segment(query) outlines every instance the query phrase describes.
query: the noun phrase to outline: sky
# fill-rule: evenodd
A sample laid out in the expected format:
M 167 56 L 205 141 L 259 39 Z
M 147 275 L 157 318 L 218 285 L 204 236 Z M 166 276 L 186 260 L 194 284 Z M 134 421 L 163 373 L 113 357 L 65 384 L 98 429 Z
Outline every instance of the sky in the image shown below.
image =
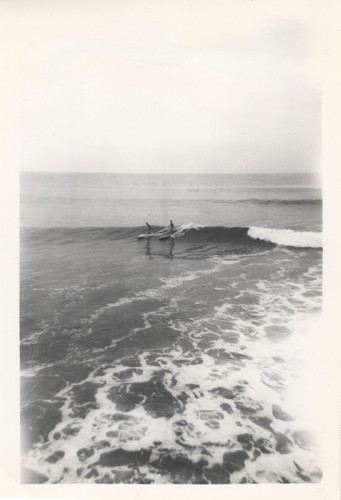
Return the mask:
M 22 171 L 189 173 L 239 173 L 314 172 L 320 169 L 321 129 L 321 101 L 319 84 L 309 70 L 309 41 L 304 21 L 266 16 L 257 19 L 249 1 L 249 17 L 239 11 L 235 2 L 150 1 L 146 2 L 127 1 L 71 2 L 29 2 L 25 3 L 17 3 L 22 8 L 14 13 L 18 30 L 7 33 L 7 63 L 14 76 L 15 108 L 13 115 L 15 123 L 15 146 Z

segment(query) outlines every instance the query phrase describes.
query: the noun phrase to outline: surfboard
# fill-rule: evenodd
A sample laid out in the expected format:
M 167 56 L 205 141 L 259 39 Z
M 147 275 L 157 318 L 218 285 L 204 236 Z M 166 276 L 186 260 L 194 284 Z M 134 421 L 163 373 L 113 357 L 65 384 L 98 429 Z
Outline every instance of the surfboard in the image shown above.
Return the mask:
M 167 234 L 167 238 L 168 236 L 168 228 L 164 228 L 154 233 L 143 233 L 137 236 L 138 239 L 150 238 L 155 237 L 159 237 L 159 238 Z
M 157 236 L 157 234 L 149 233 L 151 234 L 147 233 L 144 233 L 137 236 L 138 239 L 141 239 L 155 237 Z
M 167 233 L 158 237 L 159 240 L 163 240 L 167 239 L 171 237 L 171 233 Z

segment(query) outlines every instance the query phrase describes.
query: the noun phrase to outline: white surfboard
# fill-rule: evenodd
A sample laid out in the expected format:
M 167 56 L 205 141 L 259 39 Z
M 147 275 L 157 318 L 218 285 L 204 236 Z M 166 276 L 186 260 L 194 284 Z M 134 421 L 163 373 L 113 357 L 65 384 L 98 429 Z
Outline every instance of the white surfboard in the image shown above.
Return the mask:
M 138 235 L 137 238 L 139 239 L 150 238 L 156 235 L 153 234 L 145 233 L 142 234 Z
M 159 240 L 163 240 L 167 239 L 171 237 L 171 233 L 166 234 L 168 233 L 165 234 L 158 237 Z
M 160 230 L 155 233 L 143 233 L 137 236 L 138 239 L 142 239 L 155 237 L 159 237 L 160 240 L 164 235 L 168 235 L 166 236 L 168 239 L 169 235 L 169 231 L 168 227 L 167 227 Z

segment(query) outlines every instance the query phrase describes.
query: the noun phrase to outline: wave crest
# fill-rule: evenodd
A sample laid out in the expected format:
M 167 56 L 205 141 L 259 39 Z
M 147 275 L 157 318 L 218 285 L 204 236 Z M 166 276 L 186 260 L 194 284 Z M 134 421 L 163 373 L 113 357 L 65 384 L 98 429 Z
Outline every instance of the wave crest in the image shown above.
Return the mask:
M 180 242 L 204 246 L 216 251 L 218 247 L 223 251 L 234 251 L 238 253 L 246 251 L 260 250 L 273 247 L 277 245 L 306 248 L 322 248 L 322 232 L 296 231 L 288 229 L 278 229 L 253 226 L 249 227 L 206 226 L 193 223 L 189 223 L 177 227 L 174 233 L 170 237 Z M 21 243 L 29 242 L 34 245 L 49 244 L 63 245 L 82 244 L 99 244 L 104 241 L 124 240 L 129 241 L 135 240 L 144 228 L 138 227 L 87 227 L 82 228 L 33 228 L 22 230 L 21 237 Z M 155 226 L 153 228 L 156 232 L 164 228 Z M 158 234 L 153 234 L 156 241 Z
M 274 243 L 277 245 L 289 246 L 307 248 L 322 248 L 322 233 L 304 231 L 304 232 L 285 229 L 277 229 L 258 227 L 254 226 L 249 228 L 247 233 L 249 237 Z

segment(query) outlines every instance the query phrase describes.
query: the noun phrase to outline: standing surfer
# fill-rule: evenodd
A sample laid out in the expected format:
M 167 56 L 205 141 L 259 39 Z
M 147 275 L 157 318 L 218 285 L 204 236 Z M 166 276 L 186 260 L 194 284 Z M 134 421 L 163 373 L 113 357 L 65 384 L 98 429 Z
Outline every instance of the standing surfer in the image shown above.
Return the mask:
M 169 226 L 171 234 L 172 233 L 174 232 L 174 225 L 171 219 L 170 221 L 170 225 Z
M 147 230 L 148 230 L 148 234 L 151 234 L 151 230 L 152 230 L 151 226 L 146 222 Z

